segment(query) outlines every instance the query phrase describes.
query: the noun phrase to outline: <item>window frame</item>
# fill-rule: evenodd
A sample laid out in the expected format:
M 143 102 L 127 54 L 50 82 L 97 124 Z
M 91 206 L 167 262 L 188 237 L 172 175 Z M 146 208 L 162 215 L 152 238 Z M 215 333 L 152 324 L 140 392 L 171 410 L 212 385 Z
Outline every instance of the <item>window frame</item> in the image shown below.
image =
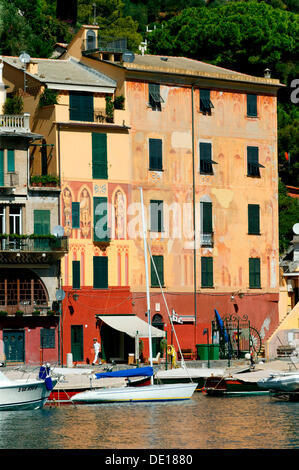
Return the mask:
M 93 256 L 93 288 L 96 289 L 108 289 L 108 270 L 109 266 L 108 257 L 106 256 Z M 101 268 L 100 267 L 105 269 L 104 276 L 105 276 L 104 283 L 100 282 L 96 275 L 97 273 L 97 268 Z M 99 265 L 102 264 L 102 266 Z
M 207 115 L 211 115 L 211 109 L 215 107 L 214 106 L 210 98 L 211 90 L 207 89 L 199 89 L 199 110 L 202 114 Z
M 159 111 L 163 110 L 161 104 L 165 102 L 164 101 L 160 93 L 160 84 L 154 83 L 149 83 L 148 86 L 148 104 L 150 108 L 154 111 Z
M 201 287 L 204 288 L 210 288 L 214 287 L 214 283 L 213 262 L 213 257 L 209 257 L 203 256 L 201 258 Z
M 154 138 L 149 138 L 149 171 L 163 171 L 163 143 L 162 139 Z
M 255 94 L 248 94 L 246 95 L 247 113 L 247 117 L 252 118 L 258 117 L 257 106 L 257 95 Z M 254 97 L 254 103 L 250 102 Z M 252 110 L 253 108 L 253 112 Z
M 199 173 L 205 175 L 214 175 L 214 172 L 213 165 L 216 164 L 218 163 L 214 161 L 212 159 L 212 143 L 210 142 L 199 142 Z M 209 154 L 208 158 L 207 159 L 207 154 L 208 152 Z M 207 153 L 207 148 L 209 150 Z
M 259 162 L 259 147 L 255 146 L 247 146 L 247 177 L 255 177 L 259 178 L 261 177 L 260 172 L 260 168 L 266 168 L 261 164 Z
M 80 229 L 80 203 L 78 202 L 72 202 L 72 228 L 75 229 Z
M 152 257 L 156 267 L 161 285 L 163 288 L 164 286 L 164 256 L 162 255 L 153 255 Z M 150 266 L 151 264 L 151 287 L 160 287 L 159 284 L 154 267 L 152 260 L 149 261 L 151 261 Z M 156 262 L 159 261 L 158 263 Z
M 81 270 L 80 261 L 78 260 L 73 260 L 72 263 L 72 288 L 75 289 L 80 289 L 81 287 Z
M 258 257 L 250 258 L 249 259 L 249 288 L 252 289 L 260 289 L 261 287 L 261 259 Z
M 150 231 L 153 232 L 157 232 L 159 233 L 164 232 L 164 204 L 163 200 L 150 200 Z M 156 221 L 155 215 L 157 215 L 157 219 Z
M 248 204 L 248 234 L 251 235 L 260 235 L 260 205 L 258 204 Z

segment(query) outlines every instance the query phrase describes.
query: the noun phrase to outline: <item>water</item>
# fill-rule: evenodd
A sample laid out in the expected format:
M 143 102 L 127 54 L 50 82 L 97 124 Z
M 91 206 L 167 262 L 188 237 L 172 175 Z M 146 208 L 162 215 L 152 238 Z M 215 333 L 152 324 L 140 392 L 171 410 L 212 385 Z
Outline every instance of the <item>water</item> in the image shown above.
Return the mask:
M 47 406 L 41 410 L 31 411 L 9 411 L 0 413 L 0 449 L 298 449 L 299 445 L 298 419 L 299 415 L 299 403 L 279 401 L 268 396 L 250 397 L 209 397 L 197 392 L 191 399 L 185 402 L 159 403 L 112 404 L 51 407 Z

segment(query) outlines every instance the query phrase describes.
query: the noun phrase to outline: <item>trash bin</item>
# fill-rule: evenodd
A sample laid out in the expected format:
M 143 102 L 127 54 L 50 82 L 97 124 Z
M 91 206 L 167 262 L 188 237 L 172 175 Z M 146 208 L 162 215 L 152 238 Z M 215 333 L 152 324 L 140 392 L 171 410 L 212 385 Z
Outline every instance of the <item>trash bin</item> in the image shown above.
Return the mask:
M 219 360 L 219 344 L 210 344 L 210 359 L 215 360 Z
M 133 352 L 132 354 L 128 354 L 128 365 L 133 365 L 134 363 L 134 356 L 135 356 Z
M 197 359 L 200 360 L 207 360 L 209 359 L 208 354 L 209 351 L 208 346 L 207 344 L 196 344 L 197 352 Z

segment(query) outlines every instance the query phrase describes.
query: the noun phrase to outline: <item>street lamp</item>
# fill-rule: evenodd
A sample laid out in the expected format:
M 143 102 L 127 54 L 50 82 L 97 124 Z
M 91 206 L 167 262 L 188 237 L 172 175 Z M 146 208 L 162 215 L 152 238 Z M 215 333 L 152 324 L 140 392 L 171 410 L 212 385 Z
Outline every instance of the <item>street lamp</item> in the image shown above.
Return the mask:
M 204 336 L 206 334 L 207 334 L 207 338 L 208 352 L 208 368 L 210 368 L 210 354 L 209 339 L 209 329 L 207 328 L 206 327 L 203 331 Z

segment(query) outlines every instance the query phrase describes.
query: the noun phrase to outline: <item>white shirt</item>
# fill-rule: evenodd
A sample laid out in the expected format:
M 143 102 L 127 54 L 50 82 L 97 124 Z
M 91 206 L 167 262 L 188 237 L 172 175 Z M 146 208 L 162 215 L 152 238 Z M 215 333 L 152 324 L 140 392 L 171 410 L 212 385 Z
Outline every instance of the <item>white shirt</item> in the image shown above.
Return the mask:
M 95 351 L 95 353 L 99 353 L 100 349 L 100 344 L 99 342 L 95 342 L 93 345 L 93 347 Z

